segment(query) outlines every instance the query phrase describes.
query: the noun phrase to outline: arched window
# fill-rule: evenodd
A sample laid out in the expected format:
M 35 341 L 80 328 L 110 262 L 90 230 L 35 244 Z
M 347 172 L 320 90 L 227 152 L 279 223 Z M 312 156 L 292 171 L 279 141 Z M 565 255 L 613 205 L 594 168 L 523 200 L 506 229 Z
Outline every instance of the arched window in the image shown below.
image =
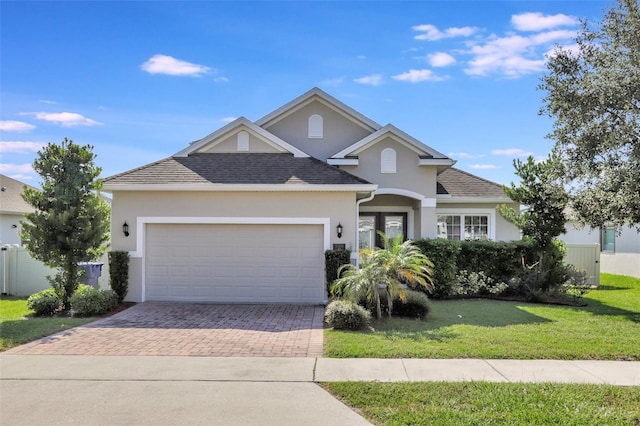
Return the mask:
M 317 114 L 309 116 L 308 125 L 308 138 L 319 139 L 323 138 L 323 117 Z
M 381 153 L 381 173 L 396 173 L 396 151 L 390 148 L 385 148 Z
M 240 151 L 249 151 L 249 134 L 245 131 L 240 131 L 237 135 L 237 150 Z

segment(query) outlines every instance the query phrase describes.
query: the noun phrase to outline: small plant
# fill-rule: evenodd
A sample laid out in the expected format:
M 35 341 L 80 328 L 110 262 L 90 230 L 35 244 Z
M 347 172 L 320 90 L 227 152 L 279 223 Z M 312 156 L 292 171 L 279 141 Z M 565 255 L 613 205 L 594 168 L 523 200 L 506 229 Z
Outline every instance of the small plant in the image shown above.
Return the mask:
M 71 309 L 72 315 L 80 317 L 98 315 L 108 312 L 114 309 L 117 305 L 118 295 L 112 290 L 99 290 L 87 285 L 79 285 L 78 290 L 74 293 L 70 299 Z
M 60 308 L 62 303 L 60 298 L 52 287 L 33 294 L 27 299 L 27 307 L 32 310 L 33 310 L 36 316 L 50 316 L 57 312 Z
M 335 300 L 326 305 L 325 321 L 336 330 L 358 330 L 368 325 L 371 318 L 370 312 L 353 302 L 341 300 Z
M 421 291 L 407 290 L 405 293 L 405 298 L 403 299 L 398 298 L 394 303 L 394 312 L 396 315 L 410 318 L 416 318 L 424 320 L 431 309 L 431 305 L 428 296 Z
M 122 302 L 126 296 L 128 291 L 129 254 L 125 251 L 112 251 L 108 253 L 109 266 L 110 284 L 111 288 L 116 294 L 118 303 Z
M 573 297 L 574 301 L 577 302 L 581 301 L 583 297 L 592 287 L 587 283 L 589 277 L 586 270 L 582 269 L 576 269 L 572 266 L 570 269 L 570 277 L 568 282 L 563 285 L 560 289 L 563 292 Z
M 495 283 L 493 279 L 481 271 L 477 272 L 471 272 L 463 270 L 457 274 L 455 283 L 451 288 L 451 295 L 456 296 L 477 296 L 489 294 L 496 295 L 503 293 L 508 287 L 507 283 L 501 282 Z

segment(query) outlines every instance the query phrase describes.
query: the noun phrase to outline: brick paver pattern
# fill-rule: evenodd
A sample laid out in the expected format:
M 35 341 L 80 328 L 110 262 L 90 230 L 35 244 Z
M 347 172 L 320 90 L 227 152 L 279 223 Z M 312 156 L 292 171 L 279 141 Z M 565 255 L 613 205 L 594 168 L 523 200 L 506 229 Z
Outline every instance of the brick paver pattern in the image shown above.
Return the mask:
M 144 302 L 114 315 L 89 324 L 71 329 L 9 350 L 4 354 L 90 355 L 126 355 L 256 357 L 322 357 L 324 308 L 320 306 L 292 305 L 233 305 Z

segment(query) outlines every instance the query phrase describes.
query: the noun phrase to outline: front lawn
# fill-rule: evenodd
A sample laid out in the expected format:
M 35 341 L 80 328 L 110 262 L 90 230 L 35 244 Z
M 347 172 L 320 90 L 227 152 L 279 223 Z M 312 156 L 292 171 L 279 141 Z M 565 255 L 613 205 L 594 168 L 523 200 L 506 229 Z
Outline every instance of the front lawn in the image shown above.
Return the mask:
M 375 424 L 382 425 L 480 425 L 499 424 L 518 425 L 522 424 L 577 425 L 640 425 L 640 393 L 637 388 L 582 384 L 531 384 L 474 382 L 453 383 L 431 382 L 409 383 L 341 382 L 321 384 L 324 388 Z
M 324 353 L 326 357 L 405 358 L 569 359 L 640 360 L 640 279 L 602 273 L 600 288 L 589 292 L 584 298 L 587 307 L 575 307 L 475 299 L 469 300 L 433 301 L 433 308 L 426 321 L 398 318 L 374 321 L 370 330 L 359 332 L 325 330 L 325 344 Z
M 0 351 L 4 351 L 13 347 L 71 328 L 90 322 L 99 319 L 95 317 L 81 318 L 73 318 L 60 316 L 46 317 L 35 317 L 29 316 L 33 313 L 27 307 L 26 298 L 3 296 L 0 300 Z

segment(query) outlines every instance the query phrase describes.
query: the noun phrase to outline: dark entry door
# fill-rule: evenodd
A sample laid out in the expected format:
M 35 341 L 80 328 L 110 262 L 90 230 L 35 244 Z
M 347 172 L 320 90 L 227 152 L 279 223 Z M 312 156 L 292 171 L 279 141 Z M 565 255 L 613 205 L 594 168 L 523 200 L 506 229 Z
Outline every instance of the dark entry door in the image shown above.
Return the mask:
M 407 232 L 407 213 L 397 212 L 364 212 L 359 214 L 359 249 L 371 249 L 375 247 L 382 247 L 382 240 L 378 234 L 378 231 L 385 233 L 391 240 L 399 234 L 403 234 L 403 240 L 406 240 Z

